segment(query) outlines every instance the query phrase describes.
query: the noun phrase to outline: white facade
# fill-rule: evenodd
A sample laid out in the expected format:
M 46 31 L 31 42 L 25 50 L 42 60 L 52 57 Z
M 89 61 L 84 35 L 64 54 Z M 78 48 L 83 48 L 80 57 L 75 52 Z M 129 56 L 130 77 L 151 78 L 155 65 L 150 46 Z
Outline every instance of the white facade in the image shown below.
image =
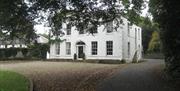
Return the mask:
M 65 24 L 63 25 L 63 29 L 65 33 L 65 35 L 61 37 L 62 40 L 66 40 L 60 43 L 52 44 L 50 47 L 50 59 L 74 59 L 74 54 L 76 54 L 78 59 L 82 59 L 82 55 L 81 57 L 82 51 L 85 55 L 86 60 L 91 59 L 110 60 L 120 60 L 124 59 L 128 60 L 132 60 L 133 57 L 136 51 L 137 51 L 137 55 L 140 60 L 141 56 L 142 44 L 141 32 L 141 28 L 135 25 L 129 26 L 127 19 L 123 18 L 123 24 L 120 25 L 116 31 L 113 27 L 112 29 L 110 28 L 112 32 L 107 33 L 108 29 L 105 25 L 98 26 L 97 33 L 94 33 L 93 35 L 89 33 L 79 34 L 79 31 L 77 31 L 76 27 L 71 27 L 71 31 L 70 34 L 67 34 L 67 25 Z M 116 24 L 112 23 L 115 28 Z

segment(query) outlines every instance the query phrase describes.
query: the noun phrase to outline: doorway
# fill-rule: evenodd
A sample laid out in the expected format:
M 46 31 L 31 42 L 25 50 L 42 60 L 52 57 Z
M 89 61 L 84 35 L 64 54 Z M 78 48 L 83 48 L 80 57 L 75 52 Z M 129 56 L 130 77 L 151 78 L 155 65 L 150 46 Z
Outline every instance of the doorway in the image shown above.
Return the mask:
M 76 46 L 77 50 L 76 48 L 77 57 L 80 61 L 81 60 L 85 57 L 85 43 L 82 41 L 80 41 L 76 43 Z
M 84 55 L 84 50 L 83 46 L 78 46 L 78 58 L 82 59 Z

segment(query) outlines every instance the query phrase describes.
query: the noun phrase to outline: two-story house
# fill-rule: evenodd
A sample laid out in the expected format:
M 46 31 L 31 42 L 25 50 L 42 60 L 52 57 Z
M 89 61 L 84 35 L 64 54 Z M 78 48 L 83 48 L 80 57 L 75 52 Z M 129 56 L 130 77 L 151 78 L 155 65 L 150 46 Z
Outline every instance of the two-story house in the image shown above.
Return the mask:
M 83 56 L 82 55 L 84 54 L 86 59 L 93 60 L 121 60 L 123 59 L 131 61 L 134 56 L 136 52 L 137 53 L 137 57 L 139 60 L 142 56 L 141 53 L 142 49 L 142 45 L 141 28 L 133 24 L 131 26 L 128 20 L 122 17 L 123 23 L 122 25 L 121 23 L 117 29 L 113 28 L 117 26 L 114 21 L 112 22 L 106 23 L 108 24 L 98 26 L 98 27 L 94 32 L 93 34 L 88 33 L 84 30 L 78 30 L 74 25 L 72 28 L 70 24 L 63 23 L 63 29 L 65 33 L 65 35 L 59 38 L 66 41 L 64 41 L 59 43 L 51 44 L 50 49 L 50 59 L 74 59 L 74 55 L 76 54 L 77 55 L 77 59 L 81 60 Z

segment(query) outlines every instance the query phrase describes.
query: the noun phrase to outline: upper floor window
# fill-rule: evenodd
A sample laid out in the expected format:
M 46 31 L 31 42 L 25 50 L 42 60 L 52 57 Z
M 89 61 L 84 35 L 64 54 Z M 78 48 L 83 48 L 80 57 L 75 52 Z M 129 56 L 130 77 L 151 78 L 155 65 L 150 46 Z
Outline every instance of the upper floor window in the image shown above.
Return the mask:
M 91 31 L 91 33 L 98 33 L 98 31 L 97 27 L 93 27 Z
M 71 55 L 71 42 L 66 42 L 66 53 L 67 55 Z
M 86 32 L 83 30 L 79 30 L 79 34 L 84 34 Z
M 113 41 L 106 41 L 106 49 L 107 55 L 113 55 Z
M 109 33 L 113 32 L 113 22 L 108 22 L 106 25 L 107 33 Z
M 141 37 L 140 29 L 138 29 L 138 39 L 142 38 Z
M 67 30 L 66 31 L 67 35 L 71 35 L 71 24 L 67 24 Z
M 128 36 L 130 36 L 130 27 L 131 27 L 129 22 L 128 25 Z
M 77 29 L 79 32 L 79 34 L 85 34 L 85 26 L 78 26 Z
M 56 43 L 55 46 L 55 51 L 56 55 L 60 55 L 60 43 Z
M 135 28 L 135 49 L 137 49 L 137 28 Z
M 94 42 L 91 42 L 92 49 L 92 53 L 90 54 L 95 55 L 97 55 L 97 49 L 98 51 L 97 47 L 98 49 L 98 45 L 97 41 L 92 41 Z

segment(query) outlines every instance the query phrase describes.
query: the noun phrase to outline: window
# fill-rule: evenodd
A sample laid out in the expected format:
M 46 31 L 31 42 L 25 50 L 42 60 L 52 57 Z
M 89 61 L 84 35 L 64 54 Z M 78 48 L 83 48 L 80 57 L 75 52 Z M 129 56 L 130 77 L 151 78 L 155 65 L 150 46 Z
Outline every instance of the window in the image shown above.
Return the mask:
M 108 22 L 106 26 L 107 32 L 108 33 L 114 32 L 113 31 L 113 22 L 109 22 L 109 24 Z
M 67 55 L 71 55 L 71 43 L 70 42 L 66 42 L 66 53 Z
M 128 23 L 128 36 L 130 36 L 130 23 Z
M 135 27 L 135 49 L 137 49 L 137 29 Z
M 92 55 L 97 55 L 97 53 L 98 43 L 96 41 L 92 41 L 94 42 L 91 42 L 92 50 Z
M 141 36 L 140 32 L 140 29 L 138 29 L 138 38 L 139 40 Z
M 56 55 L 60 55 L 60 43 L 56 43 L 55 45 L 55 49 Z
M 67 35 L 71 35 L 71 25 L 69 24 L 67 24 L 67 31 L 66 29 Z
M 86 28 L 82 27 L 77 27 L 77 29 L 79 32 L 79 34 L 85 34 L 85 30 L 84 29 Z
M 97 27 L 93 27 L 91 33 L 98 33 Z
M 128 42 L 128 59 L 130 56 L 130 42 Z
M 84 34 L 85 33 L 84 30 L 79 30 L 79 34 Z
M 113 55 L 113 41 L 107 41 L 106 43 L 106 47 L 107 55 Z

